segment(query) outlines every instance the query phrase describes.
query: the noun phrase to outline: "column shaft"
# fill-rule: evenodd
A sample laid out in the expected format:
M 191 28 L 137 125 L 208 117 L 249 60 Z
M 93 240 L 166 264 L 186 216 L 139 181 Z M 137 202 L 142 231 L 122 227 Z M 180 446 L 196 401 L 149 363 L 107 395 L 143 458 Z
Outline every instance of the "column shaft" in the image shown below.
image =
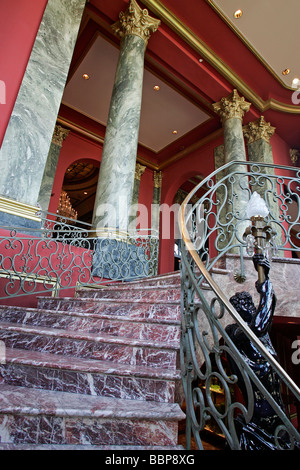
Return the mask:
M 47 4 L 19 92 L 3 142 L 0 152 L 0 163 L 1 179 L 0 194 L 5 197 L 32 206 L 36 206 L 58 112 L 68 73 L 85 4 L 85 0 L 48 0 Z
M 213 105 L 215 112 L 219 114 L 222 121 L 224 132 L 224 149 L 225 163 L 236 161 L 246 161 L 246 153 L 243 132 L 242 122 L 244 113 L 248 111 L 250 107 L 250 103 L 246 102 L 244 98 L 239 96 L 235 89 L 227 98 L 222 98 L 221 101 Z M 243 175 L 246 169 L 244 166 L 238 164 L 231 167 L 227 170 L 233 174 L 227 181 L 227 188 L 226 215 L 227 225 L 224 229 L 226 233 L 222 238 L 223 240 L 222 245 L 239 243 L 242 239 L 247 222 L 244 222 L 246 207 L 249 197 L 247 190 L 248 186 L 248 177 Z M 235 226 L 235 238 L 232 231 L 232 222 Z
M 107 227 L 127 231 L 129 210 L 131 204 L 134 181 L 141 105 L 144 63 L 144 42 L 140 37 L 134 35 L 125 37 L 122 43 L 110 108 L 102 156 L 97 190 L 93 226 L 102 228 Z
M 121 46 L 110 107 L 103 150 L 93 218 L 93 223 L 97 235 L 103 234 L 103 229 L 107 228 L 119 231 L 127 231 L 128 227 L 133 190 L 141 108 L 144 66 L 144 56 L 146 45 L 151 33 L 156 30 L 160 22 L 150 17 L 147 11 L 140 8 L 135 0 L 131 0 L 126 11 L 120 13 L 119 20 L 113 27 L 115 34 L 121 38 Z
M 38 199 L 38 203 L 43 213 L 48 211 L 54 180 L 57 168 L 57 165 L 61 149 L 63 142 L 66 138 L 69 133 L 69 130 L 65 129 L 60 126 L 56 126 L 55 129 L 52 140 L 47 160 L 44 172 L 40 190 Z

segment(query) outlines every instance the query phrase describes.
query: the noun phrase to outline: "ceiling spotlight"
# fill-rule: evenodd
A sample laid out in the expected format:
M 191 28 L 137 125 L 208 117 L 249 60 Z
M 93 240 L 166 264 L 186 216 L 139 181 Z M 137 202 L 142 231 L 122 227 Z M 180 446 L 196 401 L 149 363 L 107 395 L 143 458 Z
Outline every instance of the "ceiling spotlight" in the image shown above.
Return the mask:
M 86 195 L 89 193 L 86 191 L 85 190 L 83 194 Z
M 179 133 L 178 132 L 177 130 L 173 130 L 173 132 L 171 132 L 175 135 Z
M 90 78 L 88 74 L 84 73 L 82 77 L 84 78 L 82 79 L 89 80 L 89 78 Z
M 199 62 L 202 63 L 203 61 L 203 59 L 201 58 L 199 58 Z
M 237 20 L 238 19 L 242 16 L 243 13 L 241 9 L 239 9 L 235 11 L 234 16 Z
M 156 91 L 159 91 L 160 89 L 161 88 L 157 85 L 156 85 L 152 88 Z
M 283 70 L 282 73 L 284 75 L 288 75 L 290 73 L 290 69 L 288 68 L 287 68 Z

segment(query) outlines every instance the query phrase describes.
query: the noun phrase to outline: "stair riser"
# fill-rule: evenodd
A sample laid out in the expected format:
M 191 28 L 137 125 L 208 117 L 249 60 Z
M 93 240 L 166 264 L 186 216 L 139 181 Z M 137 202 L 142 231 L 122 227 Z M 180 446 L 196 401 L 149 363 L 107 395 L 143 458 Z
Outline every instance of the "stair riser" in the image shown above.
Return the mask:
M 28 387 L 31 388 L 66 392 L 90 395 L 147 401 L 168 402 L 173 404 L 175 396 L 175 381 L 154 380 L 153 378 L 126 377 L 102 374 L 78 372 L 71 370 L 62 370 L 44 367 L 34 367 L 29 365 L 17 364 L 0 365 L 0 380 L 8 385 Z
M 52 310 L 74 312 L 83 312 L 109 316 L 112 315 L 122 317 L 127 317 L 138 320 L 149 320 L 171 322 L 180 322 L 180 305 L 159 305 L 148 303 L 150 304 L 119 303 L 107 302 L 83 300 L 57 298 L 50 299 L 44 298 L 40 298 L 38 302 L 38 308 L 48 310 Z
M 53 353 L 70 356 L 117 362 L 123 364 L 150 366 L 154 368 L 160 367 L 175 370 L 176 366 L 176 351 L 156 349 L 156 348 L 126 345 L 91 341 L 60 337 L 26 333 L 18 331 L 0 330 L 0 340 L 4 341 L 7 348 L 13 348 Z
M 3 445 L 5 443 L 24 444 L 64 444 L 117 445 L 161 445 L 176 445 L 178 434 L 178 423 L 173 421 L 119 419 L 107 418 L 96 418 L 66 417 L 19 415 L 0 414 L 0 441 Z
M 103 299 L 116 299 L 145 302 L 149 302 L 180 301 L 180 289 L 176 288 L 172 288 L 154 289 L 156 288 L 145 289 L 143 288 L 137 289 L 131 288 L 133 289 L 106 289 L 99 289 L 94 292 L 91 290 L 82 290 L 78 291 L 78 297 L 84 298 Z
M 0 320 L 5 322 L 40 326 L 50 328 L 68 329 L 74 331 L 80 331 L 96 333 L 104 333 L 116 336 L 146 340 L 163 341 L 179 341 L 180 337 L 180 326 L 154 324 L 150 324 L 139 322 L 135 323 L 131 321 L 121 321 L 113 319 L 103 319 L 96 317 L 90 317 L 86 315 L 77 316 L 73 316 L 66 312 L 66 314 L 51 312 L 17 310 L 12 307 L 0 310 Z

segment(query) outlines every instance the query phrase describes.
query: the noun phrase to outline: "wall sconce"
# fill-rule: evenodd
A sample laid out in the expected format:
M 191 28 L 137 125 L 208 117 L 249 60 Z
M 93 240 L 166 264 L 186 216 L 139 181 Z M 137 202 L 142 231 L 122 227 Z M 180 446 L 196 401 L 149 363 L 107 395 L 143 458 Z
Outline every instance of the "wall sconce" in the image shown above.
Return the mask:
M 257 192 L 254 192 L 251 197 L 247 205 L 247 217 L 252 221 L 252 225 L 246 228 L 243 238 L 246 242 L 246 251 L 248 255 L 252 257 L 255 253 L 262 254 L 268 258 L 272 258 L 272 252 L 271 248 L 273 248 L 273 256 L 278 256 L 278 251 L 275 238 L 277 234 L 265 221 L 264 219 L 268 216 L 269 212 L 268 208 L 265 202 Z M 264 282 L 264 272 L 262 266 L 258 266 L 258 278 L 260 283 Z

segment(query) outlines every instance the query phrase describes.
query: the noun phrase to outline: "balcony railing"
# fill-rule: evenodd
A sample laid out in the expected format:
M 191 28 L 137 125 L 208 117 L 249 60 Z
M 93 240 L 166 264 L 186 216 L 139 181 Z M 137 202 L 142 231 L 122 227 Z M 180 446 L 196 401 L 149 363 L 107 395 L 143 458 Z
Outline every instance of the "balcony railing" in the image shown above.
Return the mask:
M 271 253 L 290 258 L 298 256 L 300 249 L 299 235 L 300 231 L 300 168 L 251 163 L 232 162 L 223 166 L 201 182 L 187 197 L 181 207 L 179 224 L 182 236 L 181 250 L 182 260 L 182 323 L 181 364 L 187 416 L 186 437 L 188 450 L 193 437 L 198 448 L 203 449 L 202 437 L 204 430 L 210 427 L 225 438 L 226 446 L 231 449 L 300 449 L 300 435 L 288 416 L 281 392 L 285 386 L 295 404 L 300 401 L 300 390 L 279 363 L 269 337 L 275 305 L 276 285 L 272 285 L 272 268 L 269 261 Z M 257 308 L 239 298 L 238 304 L 228 298 L 214 279 L 212 270 L 220 265 L 233 252 L 241 264 L 236 281 L 245 282 L 244 257 L 254 256 L 253 270 L 263 271 L 263 276 L 254 284 L 261 298 Z M 264 238 L 246 237 L 256 222 L 248 217 L 247 212 L 251 196 L 255 191 L 266 204 L 269 214 L 259 218 L 264 230 Z M 233 295 L 237 285 L 234 280 L 231 287 Z M 222 393 L 222 401 L 217 400 L 217 393 Z
M 65 291 L 86 286 L 96 286 L 105 283 L 130 280 L 157 274 L 158 244 L 158 238 L 156 233 L 149 229 L 142 229 L 129 233 L 118 233 L 114 230 L 104 229 L 102 236 L 96 236 L 92 226 L 83 222 L 70 220 L 65 218 L 56 219 L 56 214 L 41 214 L 41 228 L 36 230 L 16 227 L 1 227 L 0 238 L 0 299 L 45 293 L 56 294 L 60 291 Z

